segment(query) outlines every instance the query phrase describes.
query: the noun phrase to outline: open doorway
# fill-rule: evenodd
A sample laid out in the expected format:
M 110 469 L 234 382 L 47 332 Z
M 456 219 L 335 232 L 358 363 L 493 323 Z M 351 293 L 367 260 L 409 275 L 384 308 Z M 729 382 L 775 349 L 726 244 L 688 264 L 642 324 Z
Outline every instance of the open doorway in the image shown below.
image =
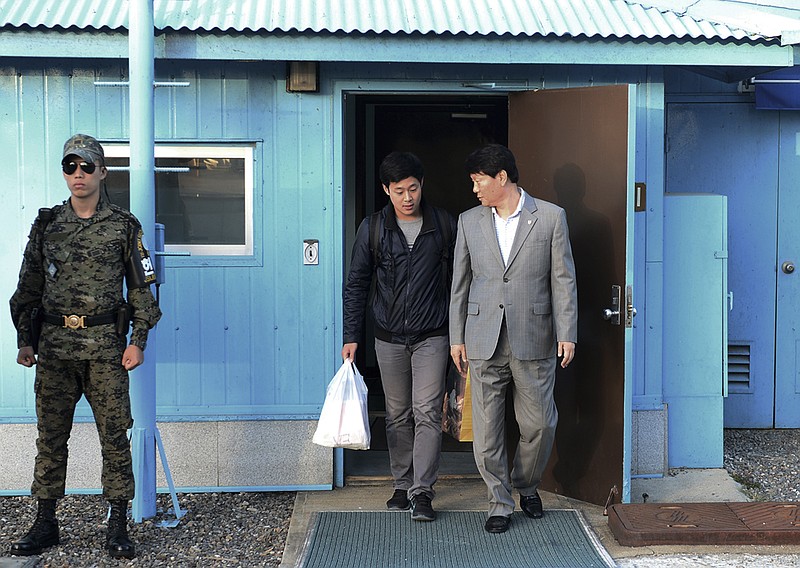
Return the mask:
M 508 144 L 508 98 L 504 95 L 428 95 L 358 94 L 348 93 L 345 98 L 345 188 L 345 275 L 347 271 L 356 230 L 363 218 L 384 206 L 388 199 L 382 189 L 378 177 L 378 166 L 386 155 L 395 150 L 414 152 L 426 167 L 422 194 L 428 203 L 447 209 L 454 217 L 479 203 L 471 191 L 471 183 L 463 167 L 466 157 L 472 150 L 491 142 Z M 347 483 L 390 476 L 383 417 L 384 400 L 374 348 L 374 336 L 371 322 L 368 317 L 364 347 L 357 351 L 356 365 L 363 374 L 369 390 L 369 403 L 372 431 L 372 443 L 370 452 L 345 451 L 345 475 Z M 459 442 L 445 434 L 443 438 L 440 476 L 477 474 L 472 455 L 472 443 Z
M 631 430 L 633 283 L 633 227 L 635 132 L 635 87 L 631 85 L 544 90 L 502 95 L 384 94 L 347 93 L 344 100 L 345 156 L 345 273 L 358 222 L 386 202 L 375 173 L 382 158 L 393 149 L 417 152 L 427 168 L 423 193 L 432 204 L 443 206 L 455 215 L 477 204 L 462 164 L 470 151 L 492 141 L 508 145 L 522 165 L 519 182 L 532 196 L 559 204 L 566 211 L 578 280 L 578 338 L 580 356 L 570 368 L 557 370 L 555 400 L 560 413 L 556 442 L 541 489 L 603 505 L 615 494 L 629 501 Z M 383 396 L 372 346 L 374 336 L 368 329 L 365 346 L 357 363 L 366 377 L 371 394 L 370 409 L 374 414 L 372 451 L 345 452 L 344 471 L 348 484 L 373 475 L 356 460 L 374 459 L 383 451 L 376 475 L 386 480 L 389 471 L 382 418 Z M 466 474 L 465 469 L 451 471 L 450 457 L 460 455 L 457 465 L 477 474 L 468 443 L 459 443 L 444 435 L 441 476 Z M 617 306 L 619 318 L 602 316 L 614 313 L 609 306 Z M 516 434 L 508 429 L 510 443 Z

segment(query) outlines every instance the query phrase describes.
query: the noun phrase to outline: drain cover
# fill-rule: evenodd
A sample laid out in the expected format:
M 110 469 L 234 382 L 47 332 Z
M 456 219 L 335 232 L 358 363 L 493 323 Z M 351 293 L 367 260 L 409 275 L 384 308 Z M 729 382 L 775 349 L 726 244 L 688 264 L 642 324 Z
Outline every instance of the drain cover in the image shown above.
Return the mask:
M 608 522 L 612 532 L 620 544 L 627 546 L 682 544 L 800 544 L 800 503 L 751 502 L 713 503 L 680 503 L 616 504 L 609 507 Z

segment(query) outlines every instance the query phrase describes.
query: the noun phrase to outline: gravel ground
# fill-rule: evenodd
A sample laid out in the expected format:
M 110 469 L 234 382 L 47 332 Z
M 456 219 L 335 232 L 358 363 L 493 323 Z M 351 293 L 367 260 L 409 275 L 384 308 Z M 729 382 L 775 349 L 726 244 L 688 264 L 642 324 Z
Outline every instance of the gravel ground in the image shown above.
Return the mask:
M 61 544 L 45 550 L 40 556 L 42 567 L 98 567 L 115 566 L 209 568 L 234 566 L 251 567 L 276 567 L 280 565 L 293 507 L 295 494 L 290 492 L 274 493 L 212 493 L 178 494 L 179 506 L 187 512 L 176 528 L 161 527 L 161 521 L 175 520 L 174 514 L 161 512 L 171 509 L 170 495 L 159 495 L 157 505 L 159 512 L 157 516 L 140 524 L 129 523 L 129 533 L 136 546 L 136 558 L 129 560 L 112 560 L 104 551 L 106 505 L 102 497 L 95 495 L 69 495 L 59 501 L 57 511 L 60 528 Z M 35 501 L 29 497 L 0 497 L 0 555 L 7 555 L 8 545 L 26 532 L 35 516 Z
M 731 476 L 743 486 L 747 494 L 752 500 L 763 501 L 800 501 L 800 429 L 786 429 L 782 430 L 724 430 L 724 466 Z
M 280 565 L 294 502 L 294 492 L 279 493 L 213 493 L 179 494 L 179 505 L 188 513 L 175 528 L 164 528 L 159 522 L 174 520 L 174 515 L 161 512 L 153 519 L 129 526 L 131 536 L 137 546 L 137 557 L 130 561 L 109 559 L 103 548 L 105 535 L 105 503 L 99 495 L 70 495 L 59 501 L 57 514 L 60 522 L 62 544 L 46 550 L 42 555 L 42 567 L 92 567 L 121 566 L 197 568 L 234 566 L 251 567 L 276 567 Z M 724 465 L 733 478 L 743 485 L 752 500 L 800 501 L 800 430 L 725 430 Z M 621 566 L 675 567 L 716 566 L 797 566 L 798 556 L 770 557 L 755 555 L 723 556 L 674 555 L 624 561 Z M 30 497 L 0 497 L 0 555 L 6 553 L 8 545 L 27 531 L 35 514 L 35 503 Z M 158 495 L 158 511 L 170 510 L 171 503 L 169 495 Z M 782 559 L 793 563 L 783 565 Z

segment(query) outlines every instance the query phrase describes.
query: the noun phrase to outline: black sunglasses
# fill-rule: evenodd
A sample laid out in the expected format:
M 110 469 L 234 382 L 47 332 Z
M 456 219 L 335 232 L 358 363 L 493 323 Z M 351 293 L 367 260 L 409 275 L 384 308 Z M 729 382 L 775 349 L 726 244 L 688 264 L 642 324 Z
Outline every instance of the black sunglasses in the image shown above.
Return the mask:
M 82 162 L 77 163 L 73 161 L 68 162 L 62 162 L 62 169 L 65 174 L 70 175 L 74 174 L 78 167 L 86 174 L 93 174 L 96 168 L 96 164 L 92 163 Z

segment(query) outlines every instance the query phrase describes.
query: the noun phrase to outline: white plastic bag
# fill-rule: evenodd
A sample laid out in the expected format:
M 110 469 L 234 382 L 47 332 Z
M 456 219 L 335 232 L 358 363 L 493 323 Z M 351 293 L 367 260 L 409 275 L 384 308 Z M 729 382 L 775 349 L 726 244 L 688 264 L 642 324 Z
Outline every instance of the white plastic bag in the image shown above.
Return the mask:
M 370 449 L 370 430 L 367 405 L 367 388 L 362 376 L 352 361 L 346 360 L 328 385 L 325 399 L 316 431 L 312 439 L 314 443 L 323 446 L 363 450 Z

